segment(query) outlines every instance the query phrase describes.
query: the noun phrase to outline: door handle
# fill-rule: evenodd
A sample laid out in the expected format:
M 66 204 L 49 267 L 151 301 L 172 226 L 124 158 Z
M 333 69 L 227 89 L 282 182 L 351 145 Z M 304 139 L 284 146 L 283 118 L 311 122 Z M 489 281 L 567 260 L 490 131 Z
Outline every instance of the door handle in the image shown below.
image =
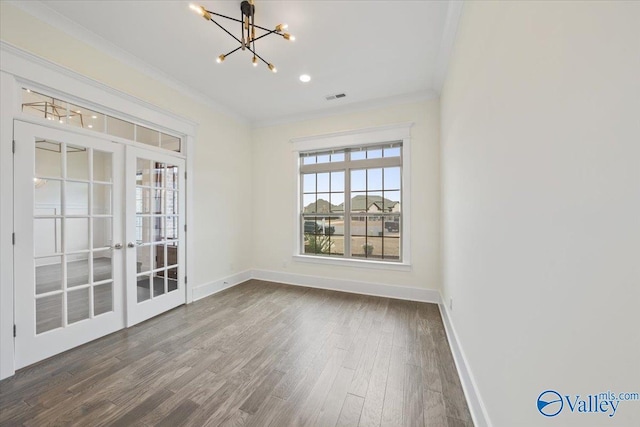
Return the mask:
M 116 249 L 118 250 L 123 248 L 123 245 L 120 243 L 118 243 L 113 246 L 112 245 L 112 249 Z
M 133 242 L 129 242 L 127 245 L 128 248 L 134 248 L 136 246 Z

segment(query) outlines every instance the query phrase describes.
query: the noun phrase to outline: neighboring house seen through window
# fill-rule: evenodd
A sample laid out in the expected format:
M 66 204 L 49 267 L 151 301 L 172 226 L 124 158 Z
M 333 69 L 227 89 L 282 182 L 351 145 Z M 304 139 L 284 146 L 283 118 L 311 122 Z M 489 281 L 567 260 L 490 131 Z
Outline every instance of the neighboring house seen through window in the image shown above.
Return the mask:
M 325 151 L 300 152 L 301 226 L 301 254 L 306 255 L 398 262 L 403 262 L 402 243 L 402 177 L 403 157 L 402 142 L 393 142 Z

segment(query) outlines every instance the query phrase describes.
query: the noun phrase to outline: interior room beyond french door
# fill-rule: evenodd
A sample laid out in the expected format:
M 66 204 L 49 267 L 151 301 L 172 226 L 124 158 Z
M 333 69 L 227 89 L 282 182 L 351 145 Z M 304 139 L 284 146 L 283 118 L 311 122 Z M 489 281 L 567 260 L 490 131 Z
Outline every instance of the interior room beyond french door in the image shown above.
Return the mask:
M 15 246 L 15 320 L 17 331 L 15 342 L 16 369 L 23 367 L 120 329 L 124 327 L 123 296 L 123 252 L 120 238 L 122 234 L 122 204 L 124 155 L 122 146 L 107 140 L 89 137 L 69 131 L 16 121 L 14 125 L 14 137 L 16 141 L 14 187 L 15 208 L 14 219 L 16 237 Z
M 126 207 L 127 261 L 126 274 L 127 326 L 131 326 L 185 303 L 186 297 L 184 278 L 185 258 L 185 238 L 184 227 L 185 205 L 185 187 L 184 183 L 185 161 L 181 158 L 149 150 L 128 146 L 126 152 Z

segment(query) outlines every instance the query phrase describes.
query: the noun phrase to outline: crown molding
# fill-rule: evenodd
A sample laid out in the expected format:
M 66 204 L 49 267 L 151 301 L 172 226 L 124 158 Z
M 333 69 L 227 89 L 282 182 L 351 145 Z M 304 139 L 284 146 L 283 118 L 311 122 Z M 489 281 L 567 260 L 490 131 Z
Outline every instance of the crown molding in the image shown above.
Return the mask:
M 446 77 L 459 25 L 461 15 L 464 4 L 464 0 L 450 0 L 448 6 L 447 15 L 439 48 L 435 63 L 434 76 L 432 83 L 432 87 L 439 93 L 442 91 Z
M 284 116 L 279 118 L 257 121 L 251 123 L 254 129 L 294 123 L 340 115 L 351 113 L 355 113 L 373 110 L 391 106 L 425 101 L 439 98 L 439 93 L 429 89 L 422 91 L 382 98 L 357 102 L 323 110 Z
M 40 0 L 25 1 L 7 0 L 7 3 L 69 35 L 143 73 L 199 103 L 203 104 L 215 111 L 230 116 L 242 124 L 249 125 L 249 120 L 237 112 L 219 103 L 195 89 L 183 83 L 157 68 L 140 59 L 83 26 L 71 20 L 53 9 Z

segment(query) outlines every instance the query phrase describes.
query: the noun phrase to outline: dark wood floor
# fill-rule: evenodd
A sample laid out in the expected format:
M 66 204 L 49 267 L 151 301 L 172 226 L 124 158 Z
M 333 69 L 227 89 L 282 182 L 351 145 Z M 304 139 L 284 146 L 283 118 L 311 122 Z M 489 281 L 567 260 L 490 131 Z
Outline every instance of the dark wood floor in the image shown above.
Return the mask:
M 471 420 L 445 334 L 437 305 L 349 294 L 253 280 L 190 305 L 180 307 L 137 326 L 113 334 L 19 371 L 15 376 L 0 382 L 0 425 L 157 426 L 201 425 L 256 426 L 472 426 Z

